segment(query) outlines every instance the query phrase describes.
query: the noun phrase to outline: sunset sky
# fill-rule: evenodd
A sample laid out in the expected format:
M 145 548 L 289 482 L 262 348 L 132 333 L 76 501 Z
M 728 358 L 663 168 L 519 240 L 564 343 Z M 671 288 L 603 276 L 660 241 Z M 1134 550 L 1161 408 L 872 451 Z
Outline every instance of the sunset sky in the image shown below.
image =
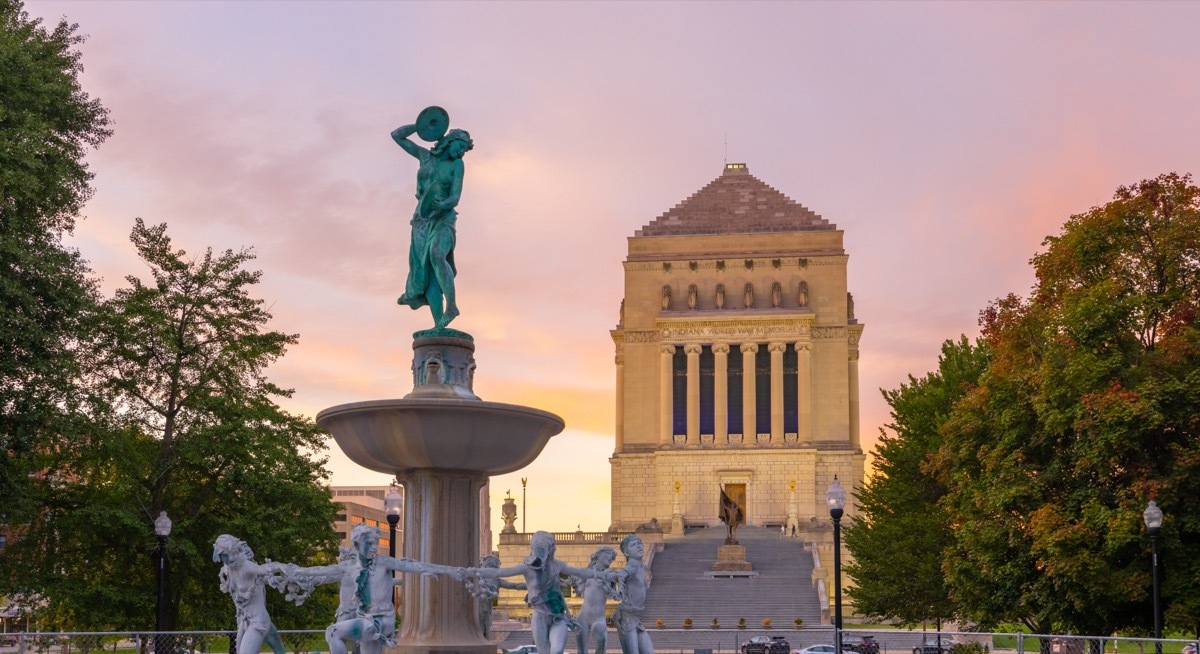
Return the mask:
M 1169 171 L 1200 172 L 1200 3 L 542 2 L 71 2 L 28 0 L 27 10 L 52 22 L 64 15 L 85 33 L 83 85 L 110 109 L 116 134 L 89 158 L 97 191 L 70 243 L 82 251 L 110 294 L 128 274 L 147 275 L 127 237 L 136 217 L 169 224 L 169 234 L 188 252 L 253 246 L 264 276 L 255 294 L 267 300 L 278 328 L 301 338 L 269 375 L 296 394 L 285 407 L 309 415 L 338 403 L 403 396 L 410 390 L 411 332 L 431 326 L 429 313 L 395 305 L 403 286 L 417 164 L 388 137 L 427 105 L 440 104 L 472 138 L 458 223 L 458 286 L 463 314 L 452 326 L 475 335 L 477 393 L 486 400 L 528 405 L 561 414 L 569 426 L 531 467 L 493 480 L 493 525 L 499 527 L 499 497 L 528 477 L 528 529 L 607 529 L 614 394 L 613 346 L 608 332 L 617 322 L 627 237 L 719 175 L 724 161 L 747 163 L 752 174 L 844 229 L 857 318 L 867 326 L 861 344 L 862 438 L 870 448 L 889 413 L 878 391 L 933 369 L 942 340 L 977 333 L 977 313 L 994 297 L 1027 292 L 1033 282 L 1028 260 L 1070 215 L 1108 201 L 1116 187 Z M 386 484 L 387 477 L 358 467 L 330 447 L 334 484 Z

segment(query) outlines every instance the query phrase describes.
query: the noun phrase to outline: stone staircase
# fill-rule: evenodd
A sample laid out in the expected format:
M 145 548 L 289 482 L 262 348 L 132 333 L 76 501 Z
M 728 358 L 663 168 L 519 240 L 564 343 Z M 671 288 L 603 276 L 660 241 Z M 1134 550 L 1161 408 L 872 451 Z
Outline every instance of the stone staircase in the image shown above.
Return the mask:
M 746 556 L 759 576 L 751 578 L 706 578 L 725 536 L 725 528 L 694 529 L 682 537 L 667 538 L 664 550 L 656 554 L 652 567 L 652 579 L 643 616 L 647 628 L 653 629 L 660 618 L 668 629 L 682 627 L 685 618 L 692 618 L 694 629 L 708 629 L 715 616 L 723 629 L 735 628 L 739 618 L 745 618 L 748 630 L 761 629 L 763 618 L 770 618 L 777 629 L 791 629 L 796 618 L 801 618 L 805 627 L 820 626 L 820 608 L 816 591 L 811 582 L 812 556 L 800 540 L 782 537 L 776 529 L 743 526 L 738 529 L 738 540 L 746 549 Z

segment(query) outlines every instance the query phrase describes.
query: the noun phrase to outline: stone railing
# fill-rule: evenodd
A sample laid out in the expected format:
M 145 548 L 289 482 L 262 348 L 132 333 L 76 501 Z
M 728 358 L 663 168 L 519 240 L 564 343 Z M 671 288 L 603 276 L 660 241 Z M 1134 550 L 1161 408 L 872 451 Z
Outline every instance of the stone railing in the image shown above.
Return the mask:
M 629 532 L 591 532 L 575 531 L 573 532 L 553 532 L 554 539 L 557 544 L 571 544 L 575 543 L 584 544 L 608 545 L 618 546 Z M 500 533 L 500 545 L 529 545 L 533 533 L 519 533 Z

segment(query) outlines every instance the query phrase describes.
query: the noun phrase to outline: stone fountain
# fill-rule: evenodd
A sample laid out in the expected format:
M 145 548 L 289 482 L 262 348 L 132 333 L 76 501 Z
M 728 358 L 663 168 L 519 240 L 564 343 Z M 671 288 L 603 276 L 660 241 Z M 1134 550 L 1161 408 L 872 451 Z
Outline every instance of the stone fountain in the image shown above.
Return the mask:
M 404 557 L 453 567 L 471 567 L 480 560 L 481 491 L 490 476 L 516 471 L 534 461 L 550 438 L 563 430 L 564 420 L 548 412 L 521 406 L 483 401 L 473 392 L 475 343 L 469 335 L 445 326 L 458 314 L 453 291 L 453 223 L 462 181 L 461 156 L 472 147 L 469 135 L 460 129 L 447 132 L 448 115 L 435 106 L 422 112 L 415 124 L 399 128 L 391 134 L 398 144 L 420 161 L 417 208 L 414 215 L 409 277 L 400 303 L 415 308 L 430 305 L 436 328 L 414 333 L 413 390 L 403 398 L 349 403 L 320 411 L 315 421 L 330 433 L 350 459 L 368 469 L 394 475 L 405 488 Z M 403 615 L 396 633 L 397 652 L 408 654 L 442 652 L 494 654 L 497 648 L 481 633 L 476 601 L 457 579 L 408 574 L 403 587 Z M 438 144 L 427 151 L 406 138 L 414 133 Z
M 435 331 L 455 335 L 418 335 L 413 344 L 413 391 L 401 399 L 358 402 L 331 407 L 317 414 L 317 424 L 329 432 L 350 459 L 365 468 L 394 475 L 404 487 L 404 557 L 459 568 L 479 563 L 480 521 L 480 491 L 491 475 L 501 475 L 530 465 L 553 435 L 563 431 L 563 419 L 539 409 L 480 400 L 473 391 L 475 344 L 461 332 L 445 329 Z M 475 601 L 459 581 L 445 577 L 431 578 L 409 573 L 404 585 L 403 618 L 396 634 L 397 652 L 473 652 L 492 654 L 497 650 L 480 631 Z

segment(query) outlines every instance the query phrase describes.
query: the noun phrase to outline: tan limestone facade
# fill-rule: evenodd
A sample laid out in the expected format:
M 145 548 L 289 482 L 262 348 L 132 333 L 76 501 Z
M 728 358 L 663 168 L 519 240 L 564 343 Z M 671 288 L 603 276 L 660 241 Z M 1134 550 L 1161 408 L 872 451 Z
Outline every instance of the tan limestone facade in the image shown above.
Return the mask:
M 864 462 L 859 433 L 858 345 L 864 326 L 856 320 L 847 284 L 847 257 L 842 230 L 750 175 L 744 164 L 730 164 L 719 178 L 629 237 L 620 323 L 611 332 L 615 347 L 617 405 L 615 446 L 612 458 L 612 530 L 626 532 L 655 519 L 668 533 L 682 526 L 717 526 L 721 489 L 742 505 L 748 524 L 792 527 L 816 540 L 829 521 L 824 495 L 835 474 L 851 493 L 863 482 Z

